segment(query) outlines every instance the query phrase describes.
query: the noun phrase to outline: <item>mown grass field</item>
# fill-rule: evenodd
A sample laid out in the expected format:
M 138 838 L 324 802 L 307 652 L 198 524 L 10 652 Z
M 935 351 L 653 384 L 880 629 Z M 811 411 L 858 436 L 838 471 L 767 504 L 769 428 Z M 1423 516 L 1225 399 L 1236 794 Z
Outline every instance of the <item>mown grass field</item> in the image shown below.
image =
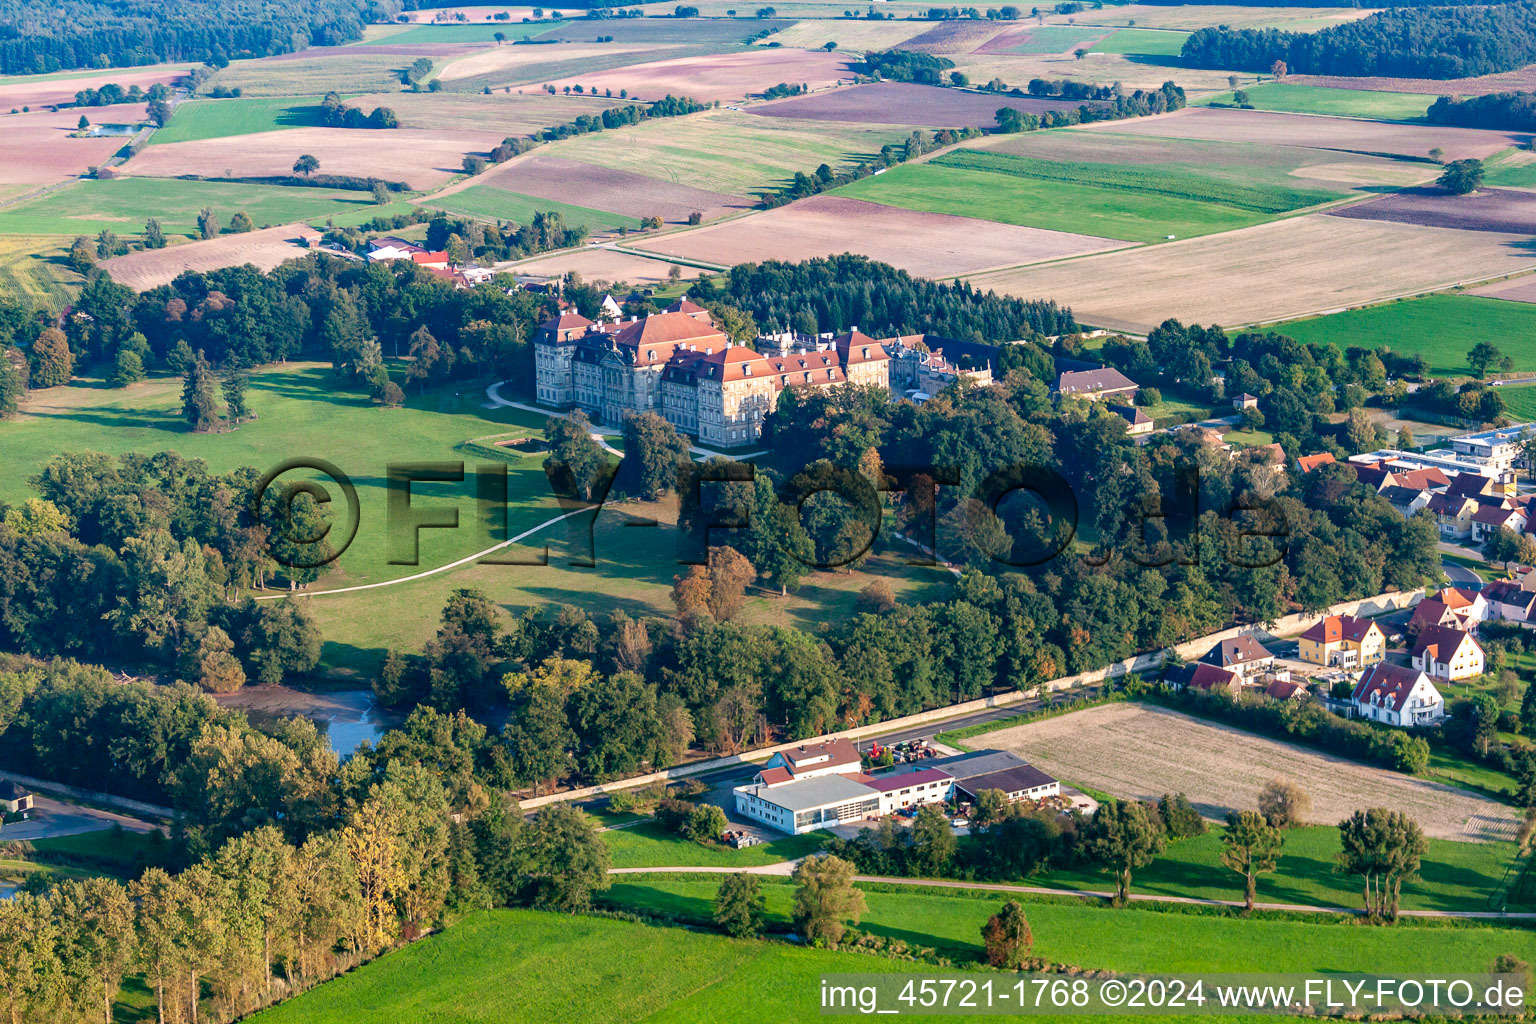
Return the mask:
M 798 859 L 820 849 L 826 837 L 815 833 L 782 837 L 772 842 L 737 850 L 726 847 L 705 846 L 669 832 L 653 821 L 608 831 L 602 834 L 610 850 L 613 868 L 680 866 L 717 867 L 751 867 Z
M 349 54 L 345 47 L 319 50 L 316 55 L 287 59 L 236 60 L 209 79 L 208 87 L 241 88 L 243 98 L 323 95 L 330 91 L 355 94 L 396 90 L 401 85 L 403 71 L 411 65 L 413 58 L 405 55 L 383 54 Z
M 1420 94 L 1348 89 L 1270 82 L 1246 87 L 1249 103 L 1254 109 L 1286 112 L 1400 121 L 1421 120 L 1434 98 Z M 1230 105 L 1235 103 L 1232 92 L 1226 92 L 1197 101 L 1197 105 L 1223 104 Z
M 322 222 L 360 214 L 363 221 L 387 212 L 389 208 L 374 205 L 369 194 L 359 191 L 181 180 L 169 178 L 127 177 L 108 180 L 81 180 L 26 203 L 0 210 L 0 234 L 93 236 L 104 227 L 125 238 L 141 235 L 148 217 L 157 217 L 165 233 L 195 236 L 199 210 L 211 207 L 223 225 L 238 211 L 246 211 L 257 227 L 300 221 Z
M 24 299 L 33 304 L 58 312 L 70 302 L 84 280 L 64 262 L 73 237 L 53 235 L 6 235 L 0 235 L 0 294 Z
M 1180 31 L 1134 28 L 1126 28 L 1117 31 L 1091 47 L 1092 52 L 1120 54 L 1130 56 L 1179 57 L 1183 44 L 1189 33 Z
M 1505 300 L 1457 294 L 1436 294 L 1279 325 L 1275 329 L 1300 341 L 1333 343 L 1342 349 L 1351 346 L 1374 348 L 1389 347 L 1401 353 L 1424 355 L 1431 375 L 1438 376 L 1470 376 L 1465 354 L 1480 341 L 1490 341 L 1514 360 L 1515 370 L 1536 370 L 1536 347 L 1524 342 L 1536 329 L 1536 305 Z
M 638 218 L 511 192 L 491 185 L 480 185 L 427 201 L 424 205 L 462 215 L 525 224 L 531 223 L 536 213 L 559 212 L 567 226 L 580 226 L 592 231 L 604 231 L 622 227 L 637 229 L 642 225 Z
M 319 97 L 303 98 L 268 97 L 252 99 L 191 100 L 178 105 L 169 123 L 152 134 L 150 144 L 162 144 L 258 133 L 286 128 L 324 126 Z
M 834 194 L 912 210 L 974 217 L 1005 223 L 1139 242 L 1161 241 L 1169 235 L 1184 237 L 1223 232 L 1264 222 L 1266 215 L 1194 200 L 964 169 L 931 163 L 896 167 L 877 177 L 868 177 L 837 190 Z
M 252 1018 L 262 1024 L 370 1024 L 423 1019 L 445 1024 L 557 1019 L 567 1024 L 591 1022 L 732 1020 L 758 1024 L 805 1021 L 818 1014 L 819 977 L 825 973 L 877 973 L 921 971 L 924 965 L 842 951 L 819 950 L 597 918 L 507 910 L 476 913 L 446 930 Z M 1502 953 L 1536 957 L 1532 933 L 1511 929 L 1429 927 L 1367 928 L 1351 924 L 1250 920 L 1033 903 L 1028 905 L 1037 954 L 1059 962 L 1136 971 L 1366 971 L 1376 973 L 1485 970 Z M 980 926 L 1003 898 L 870 892 L 866 929 L 929 945 L 977 948 Z M 719 880 L 663 879 L 621 883 L 604 899 L 643 907 L 667 895 L 705 914 Z M 782 915 L 790 887 L 769 882 L 769 910 Z M 1073 1017 L 1086 1023 L 1106 1018 Z
M 1506 407 L 1507 415 L 1518 421 L 1536 421 L 1536 386 L 1526 385 L 1505 388 L 1501 392 Z

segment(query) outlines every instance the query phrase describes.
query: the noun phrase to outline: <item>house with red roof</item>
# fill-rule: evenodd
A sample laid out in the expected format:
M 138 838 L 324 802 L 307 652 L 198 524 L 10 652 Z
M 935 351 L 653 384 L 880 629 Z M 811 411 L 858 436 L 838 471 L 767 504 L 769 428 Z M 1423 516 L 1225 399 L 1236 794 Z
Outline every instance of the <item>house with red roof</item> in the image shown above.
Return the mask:
M 1508 508 L 1492 505 L 1483 505 L 1473 512 L 1471 537 L 1473 542 L 1479 544 L 1484 543 L 1501 529 L 1508 529 L 1517 534 L 1525 533 L 1530 520 L 1525 508 Z
M 1372 666 L 1363 673 L 1351 694 L 1351 704 L 1357 716 L 1395 726 L 1418 727 L 1438 724 L 1444 717 L 1444 699 L 1428 676 L 1419 670 L 1384 662 Z
M 1297 462 L 1298 468 L 1304 475 L 1323 465 L 1336 463 L 1335 455 L 1327 452 L 1317 454 L 1298 457 Z
M 1329 615 L 1320 620 L 1301 635 L 1298 645 L 1298 654 L 1301 660 L 1324 667 L 1355 669 L 1375 664 L 1383 659 L 1386 645 L 1386 636 L 1374 621 L 1346 615 Z
M 1453 682 L 1483 674 L 1485 659 L 1484 651 L 1470 633 L 1451 625 L 1435 625 L 1427 627 L 1421 631 L 1412 650 L 1412 666 L 1426 674 L 1432 679 Z
M 1499 581 L 1486 585 L 1480 593 L 1488 604 L 1488 618 L 1507 621 L 1536 623 L 1536 591 L 1524 589 L 1519 583 L 1511 581 Z
M 1250 635 L 1242 635 L 1217 642 L 1201 659 L 1200 663 L 1214 666 L 1235 674 L 1244 679 L 1261 675 L 1272 668 L 1276 656 Z

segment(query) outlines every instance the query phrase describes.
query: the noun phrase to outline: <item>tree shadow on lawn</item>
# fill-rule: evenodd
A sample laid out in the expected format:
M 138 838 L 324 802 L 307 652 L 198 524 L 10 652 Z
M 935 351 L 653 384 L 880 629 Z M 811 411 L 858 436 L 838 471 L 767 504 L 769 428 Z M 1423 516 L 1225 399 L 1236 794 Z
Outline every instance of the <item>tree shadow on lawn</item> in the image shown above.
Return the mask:
M 135 410 L 131 413 L 124 412 L 121 406 L 109 406 L 103 410 L 83 409 L 47 410 L 32 408 L 23 409 L 27 415 L 39 419 L 73 420 L 79 422 L 120 429 L 138 429 L 159 430 L 180 435 L 193 435 L 190 426 L 177 411 L 167 411 L 159 414 L 146 410 Z

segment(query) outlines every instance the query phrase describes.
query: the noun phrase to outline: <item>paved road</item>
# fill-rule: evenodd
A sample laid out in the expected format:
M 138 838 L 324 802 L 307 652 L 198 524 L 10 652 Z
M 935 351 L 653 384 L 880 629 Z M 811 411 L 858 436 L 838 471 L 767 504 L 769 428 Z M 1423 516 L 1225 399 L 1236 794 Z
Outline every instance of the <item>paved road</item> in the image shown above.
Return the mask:
M 129 831 L 150 832 L 155 826 L 148 822 L 119 813 L 66 803 L 49 797 L 34 794 L 34 808 L 28 820 L 7 824 L 0 828 L 0 841 L 24 841 L 73 835 L 107 829 L 116 824 Z
M 1447 578 L 1456 586 L 1472 590 L 1480 590 L 1485 582 L 1472 570 L 1464 566 L 1442 559 L 1441 567 Z
M 1056 896 L 1073 896 L 1111 900 L 1116 893 L 1107 891 L 900 877 L 855 875 L 853 881 L 926 887 Z M 777 864 L 743 868 L 725 867 L 692 867 L 688 866 L 608 869 L 610 874 L 678 873 L 726 874 L 743 873 L 774 875 L 790 875 L 798 861 L 787 861 Z M 1536 920 L 1536 912 L 1402 910 L 1399 916 L 1431 918 L 1457 918 L 1481 920 Z M 1225 907 L 1243 907 L 1243 901 L 1132 893 L 1128 900 L 1140 902 Z M 1297 904 L 1256 902 L 1254 909 L 1353 916 L 1362 912 L 1354 908 Z

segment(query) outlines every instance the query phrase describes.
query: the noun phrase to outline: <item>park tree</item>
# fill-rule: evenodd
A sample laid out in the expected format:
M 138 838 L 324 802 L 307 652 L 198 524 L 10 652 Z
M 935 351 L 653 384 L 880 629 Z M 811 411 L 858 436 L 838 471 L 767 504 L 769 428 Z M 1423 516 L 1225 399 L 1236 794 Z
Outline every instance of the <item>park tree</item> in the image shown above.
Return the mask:
M 732 345 L 745 345 L 753 341 L 758 335 L 758 329 L 751 314 L 733 305 L 715 302 L 707 304 L 714 327 L 728 337 Z
M 749 560 L 729 545 L 710 548 L 707 572 L 709 583 L 707 606 L 712 616 L 719 622 L 725 622 L 734 617 L 745 603 L 746 588 L 755 580 L 757 573 Z
M 215 393 L 215 376 L 200 350 L 192 365 L 188 368 L 184 377 L 183 397 L 183 415 L 194 432 L 208 432 L 217 426 L 220 420 Z
M 316 157 L 310 154 L 303 154 L 298 157 L 292 167 L 293 173 L 306 177 L 310 177 L 320 169 L 320 162 Z
M 221 394 L 226 404 L 228 417 L 231 423 L 236 424 L 244 422 L 252 417 L 246 396 L 249 383 L 249 376 L 242 368 L 232 363 L 225 371 L 221 379 Z
M 1280 778 L 1270 780 L 1261 790 L 1257 800 L 1258 811 L 1272 826 L 1283 829 L 1304 825 L 1312 803 L 1307 793 L 1295 784 Z
M 1402 883 L 1416 877 L 1422 856 L 1427 850 L 1427 842 L 1418 824 L 1401 812 L 1384 808 L 1357 811 L 1339 825 L 1342 850 L 1336 855 L 1342 871 L 1361 877 L 1366 914 L 1379 920 L 1393 921 L 1397 917 Z
M 146 112 L 149 120 L 158 127 L 164 127 L 171 118 L 171 107 L 164 98 L 156 98 L 147 104 Z
M 866 908 L 864 894 L 853 886 L 855 865 L 847 860 L 831 855 L 820 857 L 807 857 L 796 866 L 791 878 L 797 886 L 793 905 L 793 920 L 797 929 L 806 941 L 815 945 L 836 947 L 846 932 L 845 920 L 851 919 L 855 925 Z
M 23 537 L 38 536 L 55 532 L 68 533 L 70 522 L 68 516 L 50 500 L 37 498 L 28 498 L 18 505 L 6 509 L 2 520 L 5 526 L 18 535 Z
M 690 567 L 686 572 L 675 576 L 672 591 L 672 598 L 678 618 L 685 621 L 691 617 L 708 613 L 710 594 L 710 580 L 706 567 L 694 565 Z
M 1208 830 L 1205 820 L 1192 805 L 1184 793 L 1177 794 L 1165 794 L 1158 802 L 1158 812 L 1168 836 L 1172 838 L 1187 838 L 1204 834 Z
M 532 905 L 553 910 L 573 911 L 586 908 L 590 903 L 592 893 L 608 887 L 609 851 L 587 814 L 572 805 L 562 802 L 545 806 L 520 830 L 518 853 L 522 861 L 525 887 Z
M 375 205 L 384 205 L 390 202 L 392 198 L 389 188 L 383 181 L 375 181 L 372 185 L 370 190 L 372 200 Z
M 217 626 L 210 626 L 200 642 L 197 652 L 197 680 L 204 689 L 213 693 L 228 694 L 239 690 L 244 684 L 246 679 L 243 667 L 234 654 L 234 645 L 227 634 Z
M 1438 184 L 1454 195 L 1470 194 L 1482 184 L 1484 173 L 1483 161 L 1475 158 L 1457 159 L 1447 164 L 1437 180 Z
M 44 388 L 58 386 L 68 383 L 73 374 L 74 360 L 64 333 L 54 326 L 41 331 L 31 350 L 30 381 L 32 388 Z
M 758 936 L 762 929 L 766 900 L 757 877 L 744 872 L 725 875 L 715 897 L 713 917 L 715 924 L 731 936 L 741 938 Z
M 1130 801 L 1109 801 L 1101 804 L 1084 829 L 1085 848 L 1092 859 L 1115 872 L 1117 889 L 1116 903 L 1122 905 L 1128 900 L 1133 871 L 1151 862 L 1152 858 L 1164 849 L 1166 841 L 1160 820 L 1142 803 Z
M 1272 65 L 1271 70 L 1273 77 L 1277 80 L 1282 80 L 1286 77 L 1288 70 L 1286 63 L 1282 60 L 1276 59 Z
M 616 482 L 628 493 L 641 495 L 648 500 L 656 500 L 675 485 L 679 463 L 689 460 L 689 445 L 668 421 L 651 411 L 627 416 L 624 422 L 624 456 Z
M 991 916 L 981 929 L 988 963 L 995 967 L 1014 970 L 1018 969 L 1028 954 L 1032 945 L 1033 935 L 1023 906 L 1017 900 L 1009 899 L 999 911 Z
M 111 374 L 111 382 L 118 387 L 125 387 L 130 384 L 143 380 L 146 374 L 142 359 L 138 353 L 130 349 L 123 348 L 119 350 L 115 358 L 113 370 Z
M 1249 912 L 1253 911 L 1257 875 L 1275 870 L 1277 858 L 1284 842 L 1284 835 L 1280 829 L 1272 825 L 1259 812 L 1244 810 L 1228 813 L 1221 839 L 1223 846 L 1221 858 L 1223 864 L 1245 878 L 1245 909 Z
M 609 470 L 608 456 L 591 435 L 592 425 L 584 413 L 578 410 L 567 416 L 551 416 L 545 422 L 545 434 L 551 449 L 545 464 L 545 471 L 558 493 L 571 495 L 582 501 L 592 500 L 597 488 Z

